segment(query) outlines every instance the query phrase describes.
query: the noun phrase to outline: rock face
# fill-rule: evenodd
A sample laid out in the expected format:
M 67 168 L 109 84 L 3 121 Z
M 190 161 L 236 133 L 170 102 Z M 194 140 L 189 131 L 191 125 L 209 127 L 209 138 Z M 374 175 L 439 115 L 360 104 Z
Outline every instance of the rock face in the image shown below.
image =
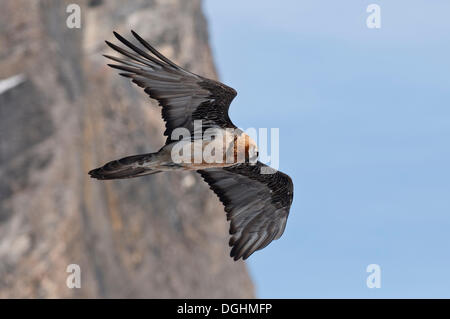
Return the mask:
M 23 79 L 0 94 L 0 298 L 16 297 L 155 298 L 253 297 L 253 287 L 243 262 L 233 262 L 228 255 L 228 227 L 222 205 L 196 173 L 167 173 L 127 180 L 102 182 L 88 178 L 87 172 L 107 161 L 134 154 L 156 151 L 163 145 L 163 125 L 159 107 L 138 88 L 109 68 L 101 54 L 109 52 L 103 40 L 114 41 L 112 34 L 113 29 L 129 37 L 129 29 L 134 29 L 175 62 L 197 73 L 210 77 L 216 76 L 208 43 L 207 25 L 201 10 L 200 0 L 112 0 L 68 1 L 52 0 L 2 0 L 0 4 L 0 80 L 23 74 Z M 77 2 L 81 8 L 81 28 L 69 29 L 66 24 L 66 6 Z M 78 264 L 81 269 L 81 288 L 69 289 L 66 284 L 68 264 Z

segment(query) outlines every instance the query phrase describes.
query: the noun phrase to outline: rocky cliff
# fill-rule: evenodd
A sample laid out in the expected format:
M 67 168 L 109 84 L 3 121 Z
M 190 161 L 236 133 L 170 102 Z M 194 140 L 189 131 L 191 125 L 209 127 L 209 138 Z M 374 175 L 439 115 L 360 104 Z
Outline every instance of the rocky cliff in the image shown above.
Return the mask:
M 199 176 L 193 173 L 167 173 L 127 180 L 102 182 L 88 178 L 87 171 L 110 160 L 134 154 L 156 151 L 163 145 L 163 124 L 158 106 L 139 89 L 107 67 L 101 54 L 109 52 L 103 40 L 113 40 L 113 29 L 127 36 L 132 28 L 177 63 L 197 73 L 210 77 L 216 77 L 208 41 L 207 23 L 202 13 L 200 0 L 106 0 L 69 0 L 2 0 L 0 4 L 0 79 L 16 80 L 12 82 L 3 82 L 0 98 L 0 298 L 17 297 L 156 298 L 253 297 L 253 288 L 243 262 L 233 262 L 228 255 L 228 227 L 222 205 Z M 72 2 L 81 6 L 81 28 L 67 28 L 67 6 Z M 81 288 L 68 289 L 66 266 L 77 263 L 81 269 Z

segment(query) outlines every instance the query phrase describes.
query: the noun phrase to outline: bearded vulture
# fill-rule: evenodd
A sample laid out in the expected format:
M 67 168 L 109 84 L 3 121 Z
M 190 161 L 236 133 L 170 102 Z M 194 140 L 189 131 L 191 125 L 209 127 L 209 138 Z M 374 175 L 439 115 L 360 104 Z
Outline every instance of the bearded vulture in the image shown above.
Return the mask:
M 178 66 L 160 53 L 132 30 L 133 35 L 143 47 L 136 46 L 115 32 L 115 37 L 129 49 L 125 49 L 107 41 L 107 45 L 125 57 L 104 56 L 118 64 L 107 64 L 113 68 L 120 70 L 120 74 L 139 86 L 162 107 L 162 116 L 166 125 L 164 135 L 168 137 L 165 144 L 158 152 L 130 156 L 109 162 L 103 166 L 89 172 L 90 177 L 101 180 L 123 179 L 176 170 L 192 170 L 198 172 L 223 203 L 230 226 L 230 256 L 237 260 L 241 258 L 246 259 L 254 252 L 263 248 L 283 234 L 293 199 L 293 183 L 289 176 L 258 161 L 258 149 L 254 140 L 233 124 L 228 114 L 229 106 L 237 93 L 234 89 L 214 80 L 208 79 L 190 72 Z

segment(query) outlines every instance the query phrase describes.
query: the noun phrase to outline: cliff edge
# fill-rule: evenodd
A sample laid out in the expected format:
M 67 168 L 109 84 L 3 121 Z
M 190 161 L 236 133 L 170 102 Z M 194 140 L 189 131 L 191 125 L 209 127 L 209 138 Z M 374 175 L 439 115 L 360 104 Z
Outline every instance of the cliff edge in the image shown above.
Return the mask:
M 253 297 L 253 287 L 244 262 L 233 262 L 229 256 L 228 239 L 228 225 L 222 205 L 204 181 L 195 173 L 167 173 L 127 180 L 106 182 L 90 179 L 86 172 L 111 160 L 130 155 L 156 151 L 164 144 L 161 108 L 137 87 L 108 67 L 102 54 L 110 52 L 103 40 L 113 41 L 112 30 L 128 36 L 131 28 L 179 65 L 212 79 L 216 76 L 208 40 L 207 24 L 202 12 L 200 0 L 134 0 L 130 1 L 108 0 L 65 0 L 7 0 L 0 2 L 0 79 L 13 79 L 0 93 L 0 298 L 247 298 Z M 67 6 L 76 2 L 81 8 L 81 28 L 69 29 L 66 24 Z M 69 289 L 66 284 L 68 264 L 78 264 L 81 270 L 81 288 Z

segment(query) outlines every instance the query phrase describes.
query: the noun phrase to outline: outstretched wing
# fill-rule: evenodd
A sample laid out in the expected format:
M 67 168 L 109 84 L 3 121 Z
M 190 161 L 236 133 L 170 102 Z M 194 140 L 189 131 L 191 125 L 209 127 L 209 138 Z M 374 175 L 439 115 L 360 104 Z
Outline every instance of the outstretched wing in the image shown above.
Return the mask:
M 133 51 L 126 50 L 107 41 L 106 42 L 111 48 L 130 59 L 124 59 L 106 55 L 104 56 L 121 64 L 107 64 L 112 67 L 125 72 L 120 75 L 130 78 L 138 85 L 152 98 L 156 99 L 162 107 L 162 116 L 166 123 L 166 128 L 164 135 L 168 136 L 167 143 L 171 141 L 171 135 L 173 130 L 180 127 L 187 128 L 192 136 L 194 129 L 194 120 L 202 120 L 203 131 L 210 127 L 235 128 L 228 115 L 229 104 L 237 94 L 235 90 L 219 82 L 199 76 L 181 68 L 165 57 L 132 30 L 133 35 L 144 48 L 148 50 L 147 52 L 122 37 L 114 31 L 116 38 Z
M 231 220 L 230 227 L 231 238 L 229 243 L 232 248 L 230 255 L 236 260 L 240 258 L 246 259 L 254 252 L 265 247 L 272 241 L 279 238 L 283 234 L 293 198 L 293 184 L 291 178 L 282 172 L 276 171 L 258 161 L 255 165 L 247 164 L 240 164 L 224 168 L 215 168 L 198 171 L 224 205 L 228 220 Z M 271 174 L 263 174 L 271 170 Z

